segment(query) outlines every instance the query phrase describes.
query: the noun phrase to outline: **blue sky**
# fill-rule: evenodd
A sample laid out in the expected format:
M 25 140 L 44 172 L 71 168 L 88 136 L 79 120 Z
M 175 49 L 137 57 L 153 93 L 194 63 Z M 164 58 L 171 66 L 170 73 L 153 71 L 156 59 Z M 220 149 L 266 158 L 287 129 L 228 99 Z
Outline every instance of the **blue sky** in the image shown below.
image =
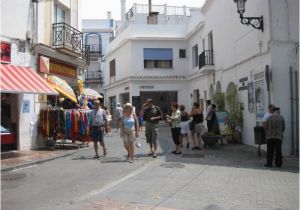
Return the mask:
M 91 19 L 95 18 L 99 18 L 104 19 L 107 17 L 107 11 L 111 11 L 112 13 L 112 18 L 115 19 L 120 19 L 120 0 L 81 0 L 82 8 L 82 18 L 86 19 L 89 18 Z M 201 7 L 201 6 L 205 0 L 152 0 L 152 4 L 157 5 L 161 5 L 166 4 L 172 6 L 181 6 L 185 5 L 189 7 Z M 148 4 L 148 0 L 126 0 L 126 13 L 130 7 L 131 8 L 134 3 L 143 4 Z

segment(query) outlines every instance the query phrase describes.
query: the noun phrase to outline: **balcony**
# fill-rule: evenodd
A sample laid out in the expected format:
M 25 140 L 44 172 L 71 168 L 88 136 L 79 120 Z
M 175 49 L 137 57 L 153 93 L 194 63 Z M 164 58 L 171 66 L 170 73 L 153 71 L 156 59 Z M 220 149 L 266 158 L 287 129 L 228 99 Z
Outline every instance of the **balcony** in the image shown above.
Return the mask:
M 212 50 L 204 50 L 199 56 L 199 70 L 203 73 L 209 74 L 214 72 L 215 71 L 214 58 L 214 51 Z
M 82 32 L 76 29 L 65 23 L 56 23 L 52 24 L 52 47 L 59 50 L 60 51 L 79 58 L 80 57 L 83 59 L 88 59 L 87 53 L 88 55 L 89 53 L 89 47 L 83 45 L 83 36 Z
M 104 83 L 104 79 L 102 73 L 102 71 L 87 71 L 85 74 L 85 82 L 83 83 L 88 84 L 98 84 L 102 85 Z

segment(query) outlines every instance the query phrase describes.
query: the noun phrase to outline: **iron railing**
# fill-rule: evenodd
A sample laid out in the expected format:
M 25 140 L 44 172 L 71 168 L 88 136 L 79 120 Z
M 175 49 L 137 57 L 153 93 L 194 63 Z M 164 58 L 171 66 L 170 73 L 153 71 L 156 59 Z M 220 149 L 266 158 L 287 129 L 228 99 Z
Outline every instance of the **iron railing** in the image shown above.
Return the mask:
M 200 70 L 203 66 L 210 65 L 214 65 L 214 63 L 213 50 L 204 50 L 199 56 L 199 68 Z
M 89 44 L 90 52 L 90 54 L 95 54 L 99 55 L 97 54 L 101 55 L 102 51 L 101 53 L 102 49 L 101 51 L 101 45 L 99 44 Z
M 87 65 L 91 64 L 90 63 L 90 46 L 88 45 L 83 45 L 82 55 L 82 59 L 85 60 Z
M 104 82 L 104 78 L 102 74 L 102 71 L 87 71 L 85 74 L 85 84 L 98 84 L 102 85 Z
M 82 54 L 83 48 L 83 36 L 82 32 L 65 23 L 53 23 L 52 26 L 53 39 L 52 40 L 52 46 L 55 48 L 66 48 L 70 50 L 79 54 Z

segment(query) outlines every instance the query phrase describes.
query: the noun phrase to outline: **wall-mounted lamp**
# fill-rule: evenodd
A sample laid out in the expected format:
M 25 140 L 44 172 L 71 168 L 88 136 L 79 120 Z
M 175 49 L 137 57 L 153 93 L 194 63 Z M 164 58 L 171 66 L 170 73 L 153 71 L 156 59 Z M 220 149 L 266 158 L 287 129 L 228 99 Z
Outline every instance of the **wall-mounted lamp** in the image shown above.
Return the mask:
M 250 25 L 256 29 L 264 31 L 263 22 L 263 16 L 259 17 L 244 17 L 243 14 L 245 11 L 245 5 L 247 0 L 234 0 L 234 1 L 237 5 L 237 11 L 240 15 L 241 23 L 246 25 Z

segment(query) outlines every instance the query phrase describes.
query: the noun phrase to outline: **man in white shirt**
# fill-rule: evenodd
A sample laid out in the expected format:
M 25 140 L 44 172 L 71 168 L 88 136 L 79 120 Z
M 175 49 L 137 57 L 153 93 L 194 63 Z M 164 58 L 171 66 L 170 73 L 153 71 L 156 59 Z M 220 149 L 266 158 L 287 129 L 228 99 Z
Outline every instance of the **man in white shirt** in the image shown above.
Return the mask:
M 263 126 L 265 127 L 268 117 L 269 117 L 273 114 L 274 110 L 274 107 L 276 107 L 272 104 L 271 103 L 268 107 L 268 112 L 265 113 L 263 119 Z
M 91 120 L 91 137 L 94 143 L 94 147 L 95 153 L 94 159 L 98 159 L 99 158 L 98 149 L 98 140 L 103 149 L 103 151 L 104 157 L 107 153 L 107 148 L 105 147 L 104 138 L 104 127 L 105 127 L 107 123 L 107 119 L 105 111 L 101 108 L 100 107 L 100 102 L 99 100 L 95 100 L 94 105 L 94 109 L 92 113 Z

